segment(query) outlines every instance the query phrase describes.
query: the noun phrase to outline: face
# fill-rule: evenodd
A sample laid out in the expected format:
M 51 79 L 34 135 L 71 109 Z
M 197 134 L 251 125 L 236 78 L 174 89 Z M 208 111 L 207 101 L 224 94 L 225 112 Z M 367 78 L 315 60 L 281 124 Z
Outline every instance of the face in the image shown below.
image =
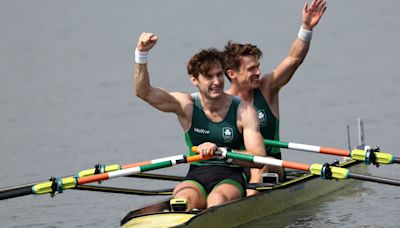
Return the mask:
M 215 99 L 219 97 L 223 94 L 224 84 L 224 76 L 222 68 L 220 64 L 216 64 L 210 69 L 207 75 L 200 74 L 197 78 L 193 77 L 192 78 L 192 83 L 198 87 L 201 94 L 209 99 Z
M 241 65 L 239 69 L 239 72 L 237 72 L 237 80 L 241 85 L 245 85 L 253 89 L 258 88 L 260 85 L 260 77 L 261 73 L 259 68 L 260 64 L 258 59 L 254 56 L 245 56 L 241 57 Z

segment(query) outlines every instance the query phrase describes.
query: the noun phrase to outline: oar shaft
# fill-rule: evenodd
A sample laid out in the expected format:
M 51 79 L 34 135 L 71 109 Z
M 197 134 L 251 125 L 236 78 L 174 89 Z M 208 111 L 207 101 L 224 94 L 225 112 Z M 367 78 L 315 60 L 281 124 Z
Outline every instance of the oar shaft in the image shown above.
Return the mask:
M 309 165 L 300 163 L 276 159 L 271 157 L 267 157 L 257 156 L 240 153 L 238 153 L 232 150 L 232 152 L 227 152 L 227 158 L 229 158 L 247 161 L 254 162 L 254 163 L 268 165 L 282 167 L 287 168 L 291 168 L 299 170 L 309 171 Z
M 77 185 L 74 189 L 78 190 L 95 191 L 99 192 L 116 193 L 124 194 L 139 195 L 144 195 L 148 196 L 157 195 L 172 195 L 173 189 L 170 188 L 168 189 L 151 190 L 133 189 L 126 188 L 110 187 L 98 186 L 88 185 Z
M 228 151 L 225 156 L 228 158 L 238 159 L 240 160 L 251 161 L 255 163 L 267 165 L 278 166 L 300 170 L 309 171 L 313 174 L 322 176 L 323 178 L 330 179 L 334 178 L 339 179 L 345 179 L 350 178 L 363 180 L 373 182 L 392 185 L 400 186 L 400 181 L 396 180 L 379 177 L 350 173 L 350 170 L 345 168 L 340 167 L 332 166 L 328 164 L 315 164 L 309 165 L 300 163 L 281 160 L 276 159 L 268 157 L 255 156 L 236 152 L 232 151 Z M 220 152 L 224 149 L 219 149 L 214 153 L 218 154 L 222 154 L 225 152 Z
M 385 178 L 372 176 L 360 175 L 362 174 L 349 173 L 348 176 L 348 178 L 350 178 L 362 180 L 371 182 L 375 182 L 385 184 L 397 186 L 400 186 L 400 181 L 392 179 Z
M 19 188 L 12 190 L 1 192 L 0 196 L 0 200 L 1 200 L 23 196 L 32 194 L 32 186 L 25 186 L 27 187 Z
M 83 184 L 92 182 L 105 180 L 118 177 L 130 175 L 157 169 L 169 167 L 177 164 L 194 162 L 211 158 L 211 156 L 204 157 L 200 155 L 190 156 L 181 155 L 154 160 L 145 163 L 147 164 L 141 166 L 123 169 L 124 170 L 119 170 L 119 165 L 114 165 L 107 167 L 103 167 L 105 173 L 102 173 L 90 176 L 90 173 L 94 173 L 94 170 L 86 170 L 83 177 L 73 177 L 55 178 L 53 180 L 42 182 L 32 185 L 33 184 L 28 184 L 21 186 L 11 187 L 4 189 L 0 192 L 0 200 L 12 198 L 25 195 L 36 194 L 36 195 L 50 193 L 54 194 L 56 192 L 62 193 L 62 190 L 77 188 L 75 187 L 79 184 Z M 117 171 L 111 171 L 109 170 L 116 170 Z
M 314 145 L 302 144 L 290 142 L 285 142 L 272 140 L 264 139 L 264 144 L 275 147 L 285 148 L 290 149 L 304 151 L 309 152 L 320 153 L 337 155 L 342 156 L 350 156 L 350 151 L 341 149 L 326 147 L 316 146 Z
M 77 179 L 77 184 L 84 184 L 93 182 L 97 181 L 101 181 L 109 179 L 118 177 L 127 176 L 134 174 L 145 172 L 157 169 L 169 167 L 178 164 L 185 163 L 189 163 L 206 159 L 206 158 L 199 155 L 191 156 L 184 156 L 182 155 L 178 157 L 171 157 L 170 160 L 166 160 L 162 159 L 157 162 L 136 167 L 128 168 L 121 170 L 114 171 L 110 172 L 91 176 L 83 177 Z
M 391 154 L 378 151 L 374 151 L 371 149 L 359 150 L 361 149 L 348 150 L 336 148 L 317 146 L 312 145 L 295 143 L 291 142 L 286 142 L 264 139 L 264 144 L 270 146 L 290 149 L 302 151 L 334 155 L 350 157 L 355 160 L 363 161 L 367 164 L 373 163 L 384 164 L 400 163 L 400 159 L 395 157 Z M 371 153 L 373 153 L 373 162 L 371 159 Z

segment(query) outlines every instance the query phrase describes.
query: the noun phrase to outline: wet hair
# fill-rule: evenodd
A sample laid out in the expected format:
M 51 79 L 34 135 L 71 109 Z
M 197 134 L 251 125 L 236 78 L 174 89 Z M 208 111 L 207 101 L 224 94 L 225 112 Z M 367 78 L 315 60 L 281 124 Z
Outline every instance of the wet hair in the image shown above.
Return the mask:
M 227 41 L 229 42 L 225 45 L 223 53 L 224 53 L 224 72 L 228 79 L 230 80 L 230 79 L 227 74 L 227 70 L 231 69 L 235 71 L 239 71 L 240 67 L 240 58 L 244 56 L 254 56 L 259 59 L 262 58 L 262 52 L 256 45 L 248 44 L 232 43 L 232 41 Z
M 200 74 L 207 75 L 211 68 L 216 65 L 221 65 L 222 68 L 223 66 L 224 60 L 223 53 L 214 48 L 209 48 L 211 49 L 203 49 L 192 57 L 187 65 L 187 70 L 189 75 L 191 75 L 197 79 Z

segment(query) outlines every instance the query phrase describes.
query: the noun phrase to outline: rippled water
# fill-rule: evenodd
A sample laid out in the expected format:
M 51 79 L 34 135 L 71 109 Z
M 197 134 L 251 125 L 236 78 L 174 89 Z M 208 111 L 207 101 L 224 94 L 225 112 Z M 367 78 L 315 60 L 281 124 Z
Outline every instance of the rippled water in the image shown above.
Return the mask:
M 174 115 L 158 112 L 134 96 L 132 87 L 133 49 L 141 31 L 151 31 L 158 34 L 159 42 L 150 55 L 149 65 L 153 83 L 173 91 L 194 92 L 185 71 L 185 65 L 190 56 L 201 48 L 216 47 L 220 48 L 229 40 L 256 43 L 264 52 L 262 72 L 270 71 L 287 54 L 300 26 L 302 1 L 277 0 L 271 1 L 154 1 L 20 1 L 2 0 L 0 4 L 0 151 L 0 187 L 10 186 L 46 179 L 50 176 L 64 176 L 91 167 L 98 162 L 109 164 L 122 164 L 185 153 L 183 135 Z M 281 92 L 281 139 L 287 141 L 342 148 L 347 148 L 346 125 L 350 125 L 353 146 L 356 142 L 356 117 L 365 119 L 367 143 L 379 146 L 382 150 L 400 156 L 398 106 L 400 102 L 398 65 L 400 50 L 397 44 L 400 37 L 400 3 L 394 0 L 382 2 L 356 0 L 352 1 L 336 0 L 328 2 L 328 10 L 315 31 L 309 55 L 292 80 Z M 121 218 L 129 211 L 162 198 L 98 193 L 69 190 L 53 198 L 46 196 L 28 196 L 2 201 L 0 208 L 1 227 L 117 227 Z M 361 183 L 356 186 L 293 208 L 250 224 L 254 227 L 321 227 L 396 227 L 400 198 L 398 188 L 371 183 Z M 172 187 L 175 183 L 137 179 L 116 179 L 105 183 L 114 186 L 154 189 Z M 311 163 L 329 161 L 336 157 L 284 150 L 284 159 Z M 393 166 L 370 167 L 371 174 L 400 180 L 400 167 Z M 165 169 L 166 173 L 185 174 L 187 165 Z

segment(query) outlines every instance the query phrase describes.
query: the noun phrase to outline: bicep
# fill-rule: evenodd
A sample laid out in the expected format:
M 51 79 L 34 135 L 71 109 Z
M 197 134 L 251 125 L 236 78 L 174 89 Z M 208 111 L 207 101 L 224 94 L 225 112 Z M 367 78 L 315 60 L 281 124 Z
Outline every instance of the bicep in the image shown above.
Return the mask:
M 251 105 L 245 105 L 247 106 L 242 108 L 241 118 L 241 122 L 243 129 L 243 131 L 244 143 L 247 151 L 253 152 L 254 155 L 259 156 L 266 156 L 265 149 L 263 142 L 263 138 L 260 132 L 259 127 L 259 120 L 254 109 Z
M 297 60 L 293 58 L 289 57 L 287 57 L 271 72 L 263 76 L 262 80 L 261 81 L 261 89 L 264 91 L 268 92 L 271 97 L 274 93 L 278 93 L 281 88 L 289 82 L 298 67 Z
M 144 100 L 157 109 L 164 112 L 170 112 L 178 114 L 182 114 L 183 112 L 182 106 L 180 102 L 183 98 L 181 98 L 185 95 L 182 93 L 170 93 L 161 88 L 154 88 L 153 86 L 148 94 L 144 99 Z

